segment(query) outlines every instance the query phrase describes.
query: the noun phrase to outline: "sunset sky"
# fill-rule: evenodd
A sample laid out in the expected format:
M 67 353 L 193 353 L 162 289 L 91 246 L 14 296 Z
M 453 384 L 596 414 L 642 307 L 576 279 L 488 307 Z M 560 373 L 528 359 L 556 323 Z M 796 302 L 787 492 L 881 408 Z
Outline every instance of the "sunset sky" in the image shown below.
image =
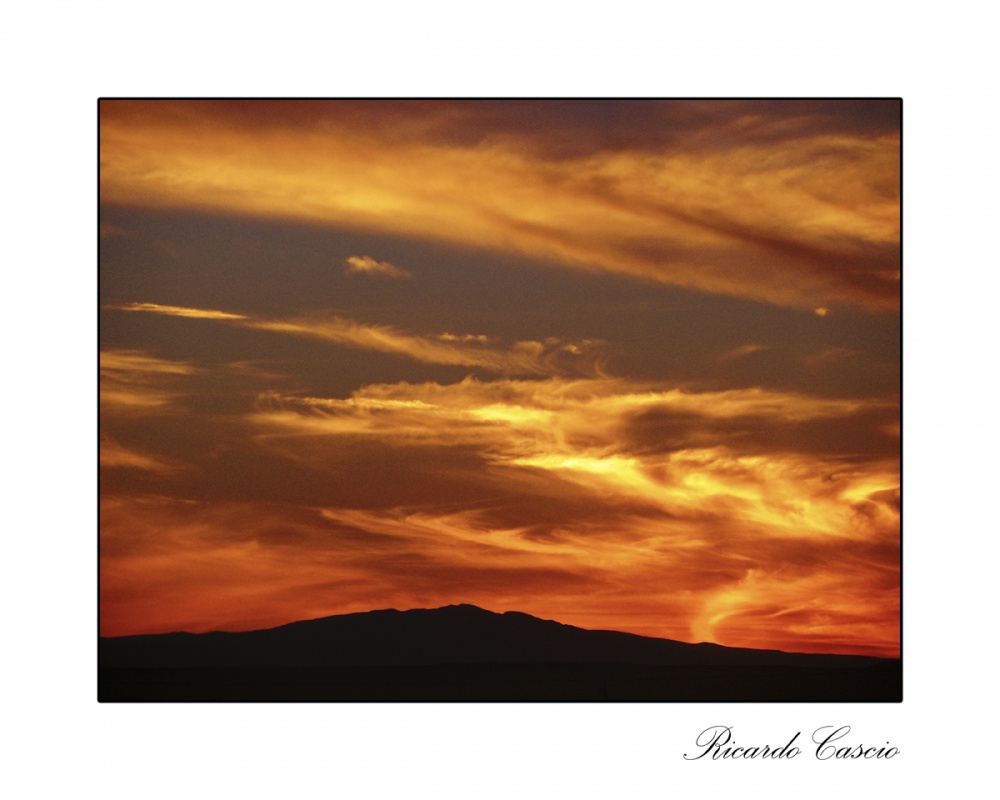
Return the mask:
M 516 610 L 568 624 L 734 646 L 898 656 L 900 627 L 900 102 L 890 101 L 101 101 L 100 109 L 100 627 L 102 635 L 262 628 L 330 614 L 472 603 L 494 611 Z

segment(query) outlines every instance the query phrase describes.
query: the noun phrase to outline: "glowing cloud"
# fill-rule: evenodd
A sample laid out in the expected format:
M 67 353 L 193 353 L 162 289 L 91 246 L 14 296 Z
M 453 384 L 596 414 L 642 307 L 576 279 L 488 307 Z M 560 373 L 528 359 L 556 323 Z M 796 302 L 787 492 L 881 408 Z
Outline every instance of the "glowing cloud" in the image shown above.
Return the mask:
M 635 420 L 652 410 L 744 425 L 803 424 L 823 418 L 843 427 L 874 408 L 891 412 L 891 401 L 830 401 L 758 390 L 718 392 L 638 391 L 623 381 L 502 381 L 486 383 L 468 379 L 458 384 L 369 386 L 345 400 L 267 396 L 251 418 L 274 453 L 282 452 L 281 437 L 314 464 L 342 450 L 337 440 L 367 439 L 428 453 L 426 457 L 445 461 L 453 448 L 474 448 L 485 464 L 543 495 L 572 497 L 585 516 L 540 525 L 536 515 L 470 509 L 437 516 L 435 512 L 397 508 L 378 512 L 326 509 L 323 516 L 375 533 L 421 543 L 415 549 L 429 557 L 471 547 L 461 558 L 470 563 L 492 564 L 500 581 L 506 565 L 523 557 L 536 567 L 560 565 L 584 582 L 609 579 L 653 581 L 649 569 L 683 597 L 690 630 L 675 624 L 616 620 L 627 629 L 690 640 L 710 639 L 732 645 L 759 646 L 774 640 L 829 651 L 850 651 L 852 619 L 865 613 L 863 604 L 881 597 L 898 571 L 898 461 L 875 454 L 866 463 L 834 453 L 809 455 L 737 444 L 700 447 L 695 441 L 667 444 L 631 440 L 627 434 Z M 891 654 L 896 614 L 889 605 L 868 630 L 872 651 Z M 657 595 L 667 609 L 678 603 L 644 583 L 647 596 Z M 567 621 L 577 618 L 567 603 L 550 603 Z M 772 617 L 783 608 L 789 612 L 787 632 Z M 830 603 L 808 600 L 819 587 Z M 753 624 L 729 625 L 736 619 L 754 618 Z
M 602 342 L 594 340 L 570 341 L 554 337 L 541 341 L 528 340 L 515 342 L 505 348 L 492 345 L 490 338 L 480 335 L 457 335 L 449 333 L 427 336 L 411 334 L 389 326 L 370 325 L 336 316 L 315 316 L 281 320 L 256 318 L 227 312 L 168 306 L 149 303 L 133 303 L 128 305 L 109 307 L 119 310 L 230 322 L 246 327 L 321 340 L 343 346 L 395 354 L 426 363 L 482 368 L 493 373 L 533 375 L 569 374 L 602 375 Z
M 900 138 L 898 128 L 877 133 L 823 129 L 822 120 L 771 118 L 739 104 L 718 106 L 731 116 L 709 120 L 713 134 L 694 125 L 678 130 L 674 141 L 640 149 L 593 146 L 555 160 L 521 136 L 448 136 L 458 111 L 467 130 L 480 106 L 410 104 L 404 117 L 379 104 L 246 104 L 236 112 L 227 104 L 105 101 L 101 109 L 101 201 L 157 207 L 216 209 L 239 214 L 353 226 L 529 255 L 579 269 L 594 270 L 807 309 L 845 304 L 877 310 L 896 310 L 899 299 Z M 316 116 L 306 123 L 303 109 Z
M 243 320 L 248 318 L 243 315 L 214 310 L 199 309 L 147 303 L 133 303 L 121 306 L 108 306 L 109 309 L 128 311 L 150 312 L 164 315 L 188 318 L 219 320 Z
M 347 274 L 361 274 L 400 278 L 411 277 L 411 273 L 388 262 L 379 262 L 369 256 L 351 256 L 345 260 Z
M 141 351 L 110 350 L 100 353 L 100 398 L 102 414 L 115 413 L 138 413 L 161 412 L 168 409 L 177 397 L 177 382 L 184 377 L 198 374 L 203 371 L 189 363 L 161 359 Z

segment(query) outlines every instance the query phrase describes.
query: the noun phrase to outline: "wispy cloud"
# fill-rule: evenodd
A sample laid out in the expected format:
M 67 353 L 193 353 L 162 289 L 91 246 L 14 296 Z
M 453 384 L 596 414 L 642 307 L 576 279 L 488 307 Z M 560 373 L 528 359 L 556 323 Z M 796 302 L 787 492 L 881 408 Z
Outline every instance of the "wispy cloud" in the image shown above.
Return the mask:
M 107 350 L 100 353 L 100 370 L 102 378 L 116 378 L 122 380 L 130 380 L 143 379 L 148 376 L 165 375 L 189 375 L 202 371 L 197 367 L 187 362 L 159 358 L 139 350 Z
M 455 385 L 401 384 L 365 387 L 346 400 L 268 395 L 251 418 L 277 453 L 284 435 L 297 454 L 307 453 L 311 464 L 322 463 L 326 448 L 334 465 L 347 442 L 360 438 L 399 449 L 399 469 L 435 470 L 469 448 L 495 473 L 484 493 L 515 485 L 539 499 L 465 506 L 442 514 L 437 503 L 372 511 L 326 509 L 326 518 L 402 542 L 432 561 L 460 557 L 466 564 L 490 563 L 501 581 L 506 562 L 570 571 L 576 608 L 549 597 L 547 607 L 566 621 L 585 613 L 587 592 L 599 592 L 605 604 L 629 606 L 633 621 L 624 624 L 625 610 L 615 622 L 636 631 L 635 605 L 654 601 L 691 627 L 642 627 L 642 632 L 745 646 L 791 646 L 838 651 L 863 637 L 876 651 L 891 654 L 899 616 L 892 605 L 898 572 L 899 466 L 891 444 L 861 457 L 841 454 L 824 433 L 816 446 L 787 450 L 750 432 L 797 425 L 796 436 L 809 438 L 815 422 L 826 419 L 830 431 L 857 430 L 878 440 L 881 421 L 895 413 L 892 400 L 842 401 L 758 390 L 693 393 L 649 388 L 612 380 L 467 381 Z M 634 426 L 651 414 L 684 418 L 683 435 L 666 440 L 653 439 Z M 869 603 L 884 603 L 884 614 L 871 615 Z M 653 588 L 664 581 L 672 587 L 667 595 Z
M 215 310 L 190 308 L 150 303 L 133 303 L 119 306 L 110 305 L 105 307 L 109 309 L 127 311 L 148 312 L 171 316 L 216 320 L 244 320 L 249 318 L 243 315 Z
M 122 101 L 101 104 L 101 200 L 147 206 L 215 208 L 237 213 L 348 225 L 549 259 L 567 267 L 604 272 L 812 310 L 846 304 L 874 310 L 896 310 L 899 304 L 900 138 L 898 123 L 874 130 L 833 124 L 814 108 L 797 120 L 771 105 L 723 104 L 708 112 L 695 108 L 673 135 L 641 147 L 611 146 L 614 138 L 597 126 L 604 145 L 586 146 L 556 159 L 537 147 L 538 140 L 515 135 L 490 136 L 491 113 L 476 105 L 412 104 L 398 125 L 376 124 L 381 107 L 333 103 L 318 107 L 322 126 L 299 116 L 294 104 L 259 107 L 265 124 L 245 125 L 256 109 L 250 103 L 235 112 L 226 105 L 170 103 L 145 104 Z M 479 114 L 482 135 L 470 135 Z M 250 157 L 266 150 L 270 158 Z M 361 116 L 374 123 L 358 126 Z
M 479 335 L 459 336 L 450 334 L 425 336 L 408 333 L 389 326 L 370 325 L 334 316 L 325 318 L 314 317 L 283 321 L 261 320 L 250 324 L 256 328 L 323 340 L 341 345 L 401 355 L 426 363 L 480 368 L 494 373 L 529 375 L 572 374 L 600 374 L 604 343 L 594 340 L 574 341 L 553 337 L 541 341 L 524 339 L 505 346 L 487 344 L 488 339 Z
M 367 256 L 351 256 L 345 260 L 347 274 L 359 274 L 401 278 L 412 277 L 411 273 L 388 262 L 380 262 L 371 257 Z
M 147 413 L 167 410 L 178 397 L 177 383 L 181 378 L 202 373 L 201 369 L 187 362 L 163 359 L 138 350 L 107 350 L 100 353 L 100 398 L 102 414 L 111 413 Z
M 730 349 L 718 356 L 718 360 L 723 363 L 740 359 L 758 352 L 769 350 L 769 346 L 757 344 L 747 344 Z
M 108 435 L 102 435 L 99 450 L 99 463 L 102 468 L 125 468 L 136 469 L 160 473 L 170 472 L 173 467 L 161 460 L 126 447 Z
M 271 394 L 263 398 L 251 419 L 263 429 L 298 436 L 364 437 L 399 446 L 475 447 L 489 464 L 542 471 L 590 491 L 631 498 L 666 513 L 700 515 L 711 508 L 733 517 L 732 524 L 758 524 L 784 536 L 864 536 L 866 529 L 855 526 L 853 506 L 876 492 L 898 486 L 898 470 L 890 457 L 872 453 L 867 464 L 834 452 L 791 453 L 750 434 L 754 428 L 793 424 L 825 418 L 841 427 L 884 425 L 884 418 L 852 420 L 862 410 L 882 407 L 891 415 L 891 403 L 876 401 L 835 401 L 754 390 L 697 393 L 636 391 L 624 382 L 579 380 L 481 382 L 470 379 L 446 387 L 437 384 L 369 386 L 347 399 L 298 398 Z M 686 434 L 658 440 L 649 437 L 650 427 L 635 426 L 652 415 L 684 415 Z M 719 424 L 718 434 L 727 444 L 711 443 L 711 429 Z M 733 440 L 731 429 L 746 431 Z
M 691 641 L 710 640 L 730 645 L 893 655 L 898 637 L 899 447 L 882 428 L 899 412 L 892 399 L 835 399 L 757 389 L 697 392 L 621 379 L 466 380 L 453 384 L 401 383 L 364 386 L 345 399 L 267 392 L 242 419 L 227 423 L 246 444 L 238 462 L 209 460 L 210 470 L 167 471 L 162 457 L 102 441 L 105 463 L 175 482 L 180 496 L 211 497 L 210 503 L 151 496 L 108 496 L 102 506 L 102 624 L 106 633 L 170 630 L 250 629 L 302 618 L 374 608 L 441 605 L 461 600 L 500 610 L 516 609 L 591 627 L 607 627 Z M 133 352 L 107 354 L 110 362 L 143 380 L 187 376 L 193 367 Z M 267 480 L 255 482 L 250 501 L 244 472 L 229 476 L 228 463 L 262 463 L 268 463 Z M 855 453 L 854 440 L 869 448 Z
M 177 307 L 148 303 L 134 303 L 110 307 L 118 310 L 222 321 L 256 329 L 321 340 L 348 347 L 394 354 L 426 363 L 480 368 L 493 373 L 521 375 L 601 375 L 605 351 L 604 342 L 597 340 L 573 340 L 551 337 L 541 340 L 523 340 L 504 345 L 484 335 L 447 333 L 427 335 L 409 333 L 391 326 L 366 324 L 334 315 L 301 317 L 285 319 L 267 319 L 219 311 Z
M 454 387 L 396 385 L 343 401 L 272 396 L 251 419 L 273 463 L 284 446 L 325 486 L 311 505 L 218 501 L 196 504 L 152 498 L 110 500 L 102 512 L 102 623 L 108 632 L 261 628 L 298 618 L 384 607 L 430 606 L 463 600 L 499 610 L 517 609 L 590 627 L 606 627 L 691 641 L 712 640 L 731 645 L 856 652 L 860 643 L 871 652 L 892 655 L 898 636 L 898 505 L 893 499 L 894 471 L 784 453 L 754 456 L 723 446 L 646 454 L 623 437 L 633 403 L 605 403 L 615 395 L 600 392 L 585 415 L 585 386 L 547 386 L 533 408 L 519 386 L 468 383 Z M 371 484 L 366 506 L 330 505 L 330 487 L 354 481 Z M 389 448 L 387 460 L 355 477 L 344 468 L 349 454 Z M 459 485 L 452 464 L 472 451 L 483 461 L 477 470 L 463 472 Z M 428 486 L 448 480 L 437 492 L 406 489 L 417 479 Z M 561 391 L 572 397 L 555 414 Z
M 817 369 L 827 365 L 843 361 L 846 359 L 854 358 L 860 355 L 859 351 L 850 348 L 840 347 L 827 347 L 804 357 L 803 362 L 811 369 Z

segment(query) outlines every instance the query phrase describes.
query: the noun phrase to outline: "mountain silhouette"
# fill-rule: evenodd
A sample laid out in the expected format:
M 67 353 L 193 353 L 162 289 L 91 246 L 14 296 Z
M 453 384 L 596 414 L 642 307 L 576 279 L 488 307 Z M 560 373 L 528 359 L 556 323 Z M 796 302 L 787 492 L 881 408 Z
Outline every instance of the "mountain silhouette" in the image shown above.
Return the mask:
M 872 666 L 881 659 L 862 656 L 823 655 L 724 647 L 710 643 L 691 644 L 615 631 L 582 629 L 518 612 L 495 613 L 467 604 L 432 609 L 384 610 L 334 616 L 293 623 L 270 629 L 244 632 L 177 633 L 101 638 L 99 654 L 101 667 L 255 667 L 386 666 L 477 663 L 616 663 L 674 665 L 762 665 L 848 668 Z

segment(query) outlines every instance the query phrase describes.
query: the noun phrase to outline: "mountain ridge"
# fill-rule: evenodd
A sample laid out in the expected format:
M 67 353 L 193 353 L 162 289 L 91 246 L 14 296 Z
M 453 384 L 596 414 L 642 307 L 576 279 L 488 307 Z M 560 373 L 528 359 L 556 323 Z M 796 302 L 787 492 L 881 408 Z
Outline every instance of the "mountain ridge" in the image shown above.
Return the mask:
M 240 632 L 215 631 L 203 633 L 178 632 L 99 638 L 99 666 L 103 668 L 198 667 L 398 666 L 411 665 L 509 663 L 604 663 L 685 666 L 709 665 L 864 668 L 892 660 L 868 656 L 802 653 L 729 647 L 705 642 L 696 644 L 611 630 L 585 629 L 517 611 L 493 612 L 465 602 L 431 609 L 383 609 L 300 620 L 265 629 Z

